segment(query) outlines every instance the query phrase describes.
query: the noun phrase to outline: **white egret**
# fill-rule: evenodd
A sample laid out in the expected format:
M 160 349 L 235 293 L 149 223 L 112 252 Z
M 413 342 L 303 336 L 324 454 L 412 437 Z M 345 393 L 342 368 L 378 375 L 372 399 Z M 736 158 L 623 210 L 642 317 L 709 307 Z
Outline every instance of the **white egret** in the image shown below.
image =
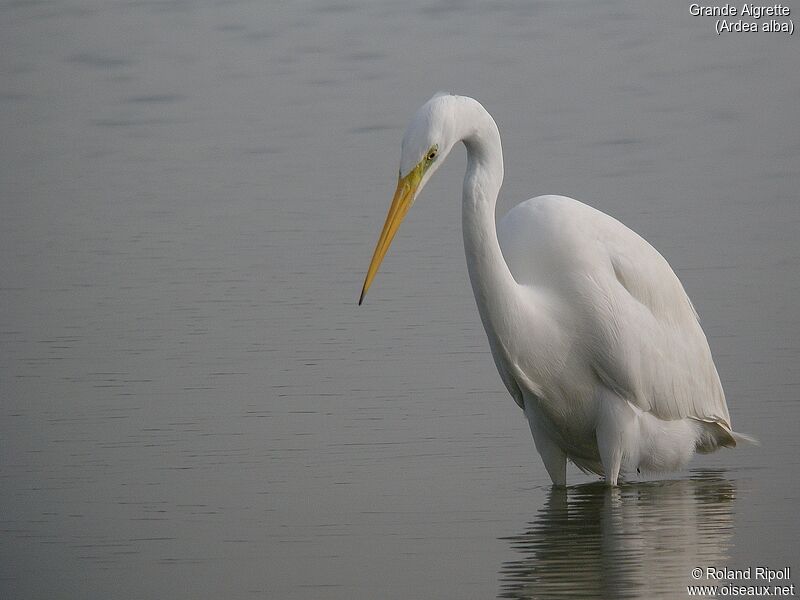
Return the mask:
M 463 185 L 462 222 L 466 258 L 473 291 L 497 369 L 509 393 L 526 414 L 536 447 L 554 485 L 565 486 L 567 459 L 585 471 L 604 476 L 609 485 L 616 485 L 621 471 L 667 472 L 684 467 L 695 451 L 705 453 L 753 439 L 733 431 L 721 383 L 696 312 L 669 263 L 643 238 L 610 216 L 568 197 L 542 196 L 525 201 L 511 210 L 495 228 L 495 206 L 504 173 L 500 135 L 495 121 L 476 99 L 439 93 L 419 108 L 404 136 L 397 189 L 367 273 L 359 301 L 360 305 L 400 224 L 424 186 L 458 141 L 466 144 L 467 169 Z

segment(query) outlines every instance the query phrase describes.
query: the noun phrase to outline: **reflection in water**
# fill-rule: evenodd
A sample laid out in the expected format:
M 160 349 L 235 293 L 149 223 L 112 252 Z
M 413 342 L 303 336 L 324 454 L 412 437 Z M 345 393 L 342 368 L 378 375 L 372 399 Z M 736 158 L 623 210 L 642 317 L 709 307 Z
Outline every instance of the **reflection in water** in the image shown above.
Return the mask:
M 685 594 L 685 586 L 691 583 L 690 572 L 693 567 L 726 564 L 733 531 L 733 506 L 736 491 L 735 482 L 723 478 L 721 471 L 695 471 L 691 479 L 625 485 L 611 490 L 599 483 L 563 490 L 552 490 L 547 502 L 525 532 L 506 539 L 523 557 L 504 563 L 501 570 L 501 598 L 519 599 L 593 597 L 603 598 L 680 597 Z

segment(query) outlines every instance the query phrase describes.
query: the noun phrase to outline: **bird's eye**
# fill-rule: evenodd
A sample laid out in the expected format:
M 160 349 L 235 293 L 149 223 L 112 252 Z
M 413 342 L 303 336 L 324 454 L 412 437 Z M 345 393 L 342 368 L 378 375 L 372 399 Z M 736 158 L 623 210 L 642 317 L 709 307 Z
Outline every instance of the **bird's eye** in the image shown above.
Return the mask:
M 426 158 L 429 162 L 432 161 L 436 158 L 438 152 L 438 148 L 434 145 L 429 151 Z

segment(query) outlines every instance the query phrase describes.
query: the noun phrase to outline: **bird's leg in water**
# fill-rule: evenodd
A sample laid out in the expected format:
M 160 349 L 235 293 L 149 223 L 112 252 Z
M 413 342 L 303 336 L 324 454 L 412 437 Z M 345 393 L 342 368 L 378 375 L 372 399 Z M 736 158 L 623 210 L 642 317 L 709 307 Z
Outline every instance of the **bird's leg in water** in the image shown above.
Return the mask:
M 604 469 L 606 482 L 611 486 L 617 486 L 624 455 L 630 454 L 632 438 L 635 424 L 635 415 L 625 401 L 606 389 L 598 395 L 598 411 L 596 429 L 596 437 L 599 455 Z
M 535 400 L 525 399 L 525 411 L 536 447 L 542 459 L 554 486 L 561 487 L 566 487 L 566 455 L 563 451 L 552 439 L 541 423 L 542 416 L 536 413 Z

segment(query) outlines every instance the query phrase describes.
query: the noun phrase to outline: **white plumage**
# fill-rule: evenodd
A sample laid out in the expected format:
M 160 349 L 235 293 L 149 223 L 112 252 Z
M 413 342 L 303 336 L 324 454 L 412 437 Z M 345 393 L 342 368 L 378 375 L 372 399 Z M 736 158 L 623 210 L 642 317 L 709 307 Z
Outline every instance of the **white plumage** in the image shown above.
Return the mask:
M 464 181 L 462 215 L 466 259 L 478 308 L 500 376 L 517 404 L 525 411 L 536 446 L 554 485 L 565 485 L 567 458 L 584 470 L 604 475 L 610 484 L 616 485 L 620 471 L 670 471 L 684 467 L 695 451 L 708 452 L 752 438 L 733 432 L 723 390 L 705 337 L 692 304 L 666 260 L 640 236 L 611 217 L 575 200 L 560 196 L 539 196 L 515 206 L 495 228 L 495 204 L 504 174 L 500 136 L 494 120 L 476 100 L 439 93 L 418 110 L 403 139 L 400 181 L 362 290 L 362 301 L 402 219 L 422 188 L 457 142 L 466 144 L 468 164 Z

